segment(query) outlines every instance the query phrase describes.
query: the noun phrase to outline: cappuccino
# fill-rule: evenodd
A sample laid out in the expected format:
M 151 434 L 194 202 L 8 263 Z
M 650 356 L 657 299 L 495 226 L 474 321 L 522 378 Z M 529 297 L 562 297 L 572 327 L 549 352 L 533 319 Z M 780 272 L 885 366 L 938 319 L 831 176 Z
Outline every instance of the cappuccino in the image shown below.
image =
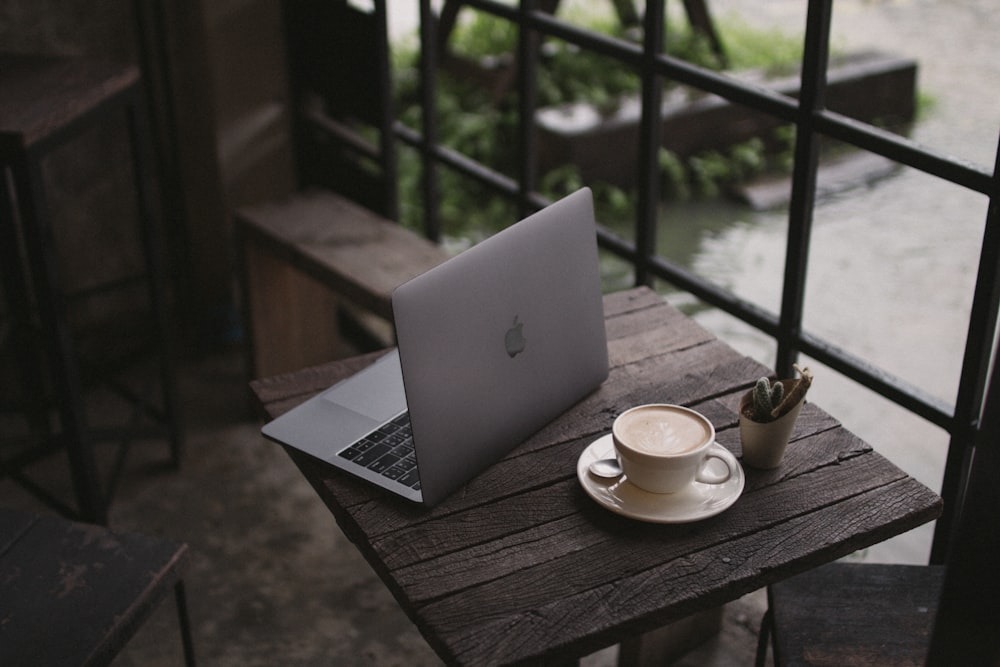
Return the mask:
M 619 440 L 631 449 L 656 456 L 670 456 L 681 455 L 697 450 L 712 438 L 710 427 L 700 415 L 674 406 L 662 405 L 650 405 L 623 415 L 615 424 L 615 434 Z
M 733 475 L 734 468 L 726 457 L 711 451 L 715 435 L 714 426 L 703 415 L 682 406 L 667 404 L 647 404 L 627 410 L 615 419 L 612 429 L 612 440 L 626 481 L 641 490 L 653 493 L 673 493 L 683 490 L 695 481 L 704 484 L 722 484 Z M 707 465 L 710 459 L 717 459 L 725 465 L 726 473 L 719 474 Z

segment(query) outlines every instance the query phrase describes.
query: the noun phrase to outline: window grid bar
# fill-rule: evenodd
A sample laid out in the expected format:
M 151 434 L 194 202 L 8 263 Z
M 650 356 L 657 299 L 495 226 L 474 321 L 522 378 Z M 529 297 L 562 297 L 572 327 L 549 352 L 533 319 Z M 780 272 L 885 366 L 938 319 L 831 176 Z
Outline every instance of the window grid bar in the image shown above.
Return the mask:
M 545 37 L 557 38 L 621 62 L 642 77 L 641 157 L 638 164 L 640 203 L 636 215 L 635 245 L 600 226 L 597 241 L 605 250 L 633 264 L 639 284 L 650 284 L 654 278 L 665 280 L 776 339 L 779 372 L 787 373 L 799 353 L 807 354 L 897 404 L 946 430 L 951 437 L 942 493 L 952 498 L 960 483 L 963 465 L 974 438 L 988 383 L 1000 297 L 1000 146 L 992 173 L 982 167 L 938 153 L 903 137 L 824 108 L 832 0 L 809 3 L 803 58 L 803 86 L 797 99 L 688 63 L 661 52 L 665 0 L 647 2 L 644 42 L 640 45 L 577 27 L 536 8 L 536 0 L 523 0 L 514 7 L 491 0 L 465 0 L 463 4 L 519 25 L 520 165 L 516 180 L 439 144 L 436 136 L 434 82 L 438 48 L 430 0 L 420 0 L 422 53 L 421 63 L 423 123 L 422 134 L 397 122 L 394 133 L 401 140 L 418 148 L 424 158 L 426 234 L 433 239 L 439 235 L 436 165 L 452 168 L 517 201 L 525 212 L 550 203 L 535 191 L 537 178 L 531 125 L 535 108 L 539 42 Z M 953 406 L 803 329 L 802 322 L 820 137 L 833 138 L 989 197 L 986 226 L 958 396 Z M 658 213 L 658 164 L 653 146 L 660 145 L 658 115 L 645 109 L 659 109 L 663 80 L 671 80 L 712 94 L 795 125 L 797 136 L 781 313 L 774 314 L 656 255 L 655 237 Z M 943 560 L 955 502 L 938 521 L 932 554 L 934 563 Z

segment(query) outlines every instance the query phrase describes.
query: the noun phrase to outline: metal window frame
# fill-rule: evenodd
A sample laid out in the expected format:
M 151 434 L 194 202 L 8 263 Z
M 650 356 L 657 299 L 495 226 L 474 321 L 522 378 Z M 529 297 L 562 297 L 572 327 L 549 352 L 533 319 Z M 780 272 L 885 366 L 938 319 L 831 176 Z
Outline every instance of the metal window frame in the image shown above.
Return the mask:
M 948 432 L 950 439 L 941 493 L 946 499 L 944 514 L 938 519 L 930 562 L 944 563 L 974 440 L 977 435 L 987 390 L 1000 391 L 1000 387 L 989 386 L 989 371 L 995 355 L 1000 280 L 1000 138 L 993 172 L 947 156 L 903 137 L 825 109 L 825 94 L 833 0 L 810 1 L 807 9 L 800 95 L 794 98 L 727 77 L 662 53 L 665 0 L 648 0 L 643 21 L 643 44 L 630 43 L 574 26 L 536 8 L 536 0 L 522 0 L 514 6 L 491 0 L 465 0 L 464 5 L 508 20 L 518 25 L 519 171 L 516 180 L 439 144 L 436 123 L 437 19 L 430 0 L 419 0 L 421 57 L 420 61 L 422 126 L 419 131 L 396 122 L 395 135 L 400 141 L 418 149 L 422 157 L 425 234 L 436 241 L 440 236 L 438 169 L 445 168 L 460 172 L 515 202 L 523 214 L 549 204 L 537 191 L 536 148 L 531 124 L 536 106 L 535 84 L 540 39 L 551 36 L 616 60 L 637 72 L 641 79 L 642 114 L 640 124 L 639 179 L 634 244 L 601 227 L 597 232 L 600 247 L 634 265 L 637 284 L 649 284 L 660 278 L 765 333 L 776 341 L 778 373 L 788 375 L 799 354 L 806 354 Z M 951 405 L 803 328 L 803 310 L 817 178 L 819 138 L 832 138 L 989 197 L 989 203 L 958 393 Z M 665 78 L 718 96 L 793 124 L 797 134 L 780 313 L 772 313 L 656 255 L 659 190 L 657 151 L 660 141 L 659 110 Z

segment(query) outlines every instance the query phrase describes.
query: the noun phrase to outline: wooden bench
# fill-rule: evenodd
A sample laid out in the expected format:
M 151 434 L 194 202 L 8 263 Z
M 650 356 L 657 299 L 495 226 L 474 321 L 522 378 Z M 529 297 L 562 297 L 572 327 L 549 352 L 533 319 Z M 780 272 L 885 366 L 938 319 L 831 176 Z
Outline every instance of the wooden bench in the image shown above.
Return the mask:
M 176 597 L 186 665 L 195 664 L 181 574 L 188 561 L 187 545 L 133 534 L 116 533 L 102 527 L 0 508 L 0 665 L 107 665 L 113 659 L 173 587 Z
M 238 210 L 234 217 L 247 337 L 247 363 L 252 377 L 266 377 L 346 356 L 369 347 L 358 336 L 375 338 L 369 346 L 380 347 L 391 343 L 391 292 L 396 286 L 442 262 L 447 256 L 443 248 L 334 192 L 312 190 L 290 196 L 286 200 Z

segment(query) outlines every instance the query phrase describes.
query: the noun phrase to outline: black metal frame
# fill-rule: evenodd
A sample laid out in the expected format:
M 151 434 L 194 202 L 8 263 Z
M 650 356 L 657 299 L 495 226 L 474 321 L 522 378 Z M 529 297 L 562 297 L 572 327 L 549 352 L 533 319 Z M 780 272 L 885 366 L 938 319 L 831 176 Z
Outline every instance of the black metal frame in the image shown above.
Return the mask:
M 793 99 L 663 54 L 664 0 L 646 2 L 643 44 L 630 43 L 570 25 L 536 8 L 536 0 L 522 0 L 516 7 L 489 0 L 465 0 L 464 4 L 518 24 L 520 39 L 517 56 L 520 123 L 520 168 L 516 181 L 439 144 L 435 119 L 437 65 L 439 60 L 436 18 L 429 0 L 420 0 L 422 127 L 419 131 L 396 123 L 396 137 L 421 151 L 424 165 L 425 233 L 434 240 L 439 237 L 437 169 L 443 167 L 459 171 L 516 202 L 523 214 L 549 203 L 538 193 L 532 121 L 535 107 L 535 75 L 540 39 L 547 35 L 617 60 L 641 75 L 642 110 L 635 243 L 629 242 L 601 227 L 598 232 L 600 247 L 634 264 L 637 284 L 649 284 L 660 278 L 775 338 L 778 373 L 788 375 L 799 354 L 806 354 L 947 431 L 951 435 L 941 493 L 947 500 L 944 514 L 938 522 L 930 561 L 944 563 L 967 460 L 976 436 L 988 386 L 1000 298 L 1000 151 L 993 173 L 920 146 L 906 138 L 825 109 L 825 94 L 833 0 L 808 3 L 800 97 Z M 989 205 L 960 383 L 953 406 L 803 329 L 803 309 L 821 138 L 833 138 L 989 197 Z M 791 123 L 797 129 L 781 311 L 774 314 L 656 255 L 657 206 L 660 196 L 656 147 L 660 146 L 659 110 L 664 79 L 672 80 Z
M 139 79 L 35 141 L 27 142 L 6 138 L 0 154 L 0 259 L 4 296 L 8 302 L 12 342 L 19 362 L 20 393 L 12 412 L 25 414 L 29 432 L 25 439 L 31 445 L 15 456 L 0 460 L 0 479 L 9 478 L 50 507 L 68 517 L 105 525 L 130 444 L 153 434 L 166 436 L 170 450 L 170 465 L 179 467 L 183 451 L 183 435 L 177 398 L 172 341 L 168 331 L 164 280 L 156 223 L 157 203 L 151 180 L 151 142 L 143 83 Z M 102 361 L 99 368 L 81 355 L 68 315 L 68 301 L 85 293 L 68 293 L 62 288 L 43 170 L 43 160 L 64 145 L 101 124 L 119 118 L 125 121 L 133 183 L 135 190 L 135 211 L 145 273 L 91 288 L 87 295 L 145 284 L 152 339 L 150 352 L 155 354 L 160 391 L 159 400 L 128 388 L 113 376 L 122 368 Z M 124 423 L 98 429 L 89 424 L 83 397 L 89 381 L 103 385 L 131 404 L 132 414 Z M 64 448 L 67 453 L 76 508 L 33 480 L 25 471 L 28 466 Z M 117 454 L 103 480 L 94 453 L 95 442 L 118 441 Z M 144 416 L 158 423 L 148 429 L 139 423 Z

